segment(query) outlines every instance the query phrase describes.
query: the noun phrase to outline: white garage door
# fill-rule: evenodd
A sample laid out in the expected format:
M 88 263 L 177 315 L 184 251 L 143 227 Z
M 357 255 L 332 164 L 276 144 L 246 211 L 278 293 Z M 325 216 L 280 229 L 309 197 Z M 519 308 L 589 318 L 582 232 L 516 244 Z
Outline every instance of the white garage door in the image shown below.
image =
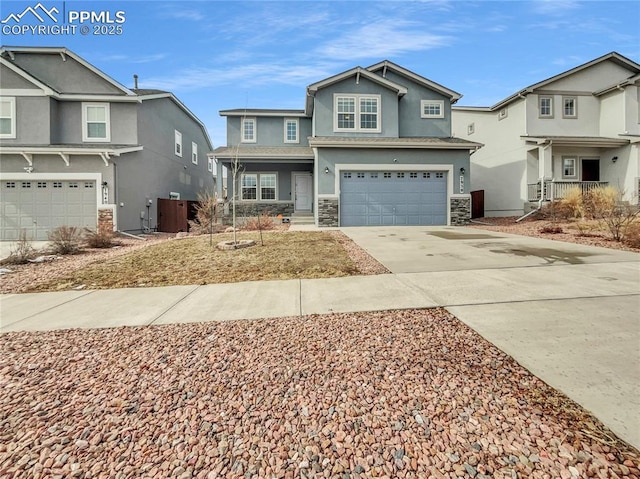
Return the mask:
M 28 239 L 46 241 L 48 232 L 60 226 L 70 226 L 96 228 L 97 220 L 97 205 L 96 182 L 92 180 L 69 181 L 65 180 L 3 180 L 0 184 L 2 191 L 0 213 L 0 228 L 2 240 L 18 240 L 21 229 L 26 229 Z
M 447 187 L 446 172 L 400 172 L 396 171 L 378 172 L 353 171 L 341 173 L 340 209 L 340 226 L 395 225 L 445 225 L 447 221 Z

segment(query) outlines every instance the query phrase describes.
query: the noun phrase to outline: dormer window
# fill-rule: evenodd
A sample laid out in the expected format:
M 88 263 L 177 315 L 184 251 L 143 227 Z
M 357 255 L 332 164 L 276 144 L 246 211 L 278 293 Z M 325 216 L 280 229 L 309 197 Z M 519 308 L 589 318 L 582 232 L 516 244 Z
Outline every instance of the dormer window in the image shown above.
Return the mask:
M 421 100 L 421 118 L 444 118 L 444 101 L 440 100 Z
M 355 132 L 381 132 L 380 111 L 381 96 L 377 95 L 352 95 L 336 94 L 334 97 L 334 132 L 348 131 Z

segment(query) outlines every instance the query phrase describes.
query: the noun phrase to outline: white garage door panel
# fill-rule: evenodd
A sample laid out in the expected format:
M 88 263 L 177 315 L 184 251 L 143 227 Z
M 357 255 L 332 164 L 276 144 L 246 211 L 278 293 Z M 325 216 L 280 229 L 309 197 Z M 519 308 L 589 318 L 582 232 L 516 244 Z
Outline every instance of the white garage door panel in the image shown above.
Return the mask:
M 0 227 L 2 240 L 17 240 L 22 229 L 26 230 L 28 238 L 34 240 L 47 240 L 50 231 L 60 226 L 70 226 L 96 228 L 97 220 L 97 202 L 95 181 L 53 181 L 49 180 L 31 181 L 9 181 L 3 180 L 0 184 L 2 191 L 2 199 L 0 209 Z
M 447 187 L 446 174 L 442 172 L 363 172 L 354 171 L 341 173 L 340 218 L 342 226 L 389 225 L 445 225 L 447 220 Z

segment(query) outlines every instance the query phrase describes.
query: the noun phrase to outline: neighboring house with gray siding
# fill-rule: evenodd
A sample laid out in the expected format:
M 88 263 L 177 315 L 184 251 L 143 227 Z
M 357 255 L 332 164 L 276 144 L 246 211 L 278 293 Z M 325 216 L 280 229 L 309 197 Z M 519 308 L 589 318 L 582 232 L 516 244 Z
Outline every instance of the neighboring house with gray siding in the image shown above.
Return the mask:
M 48 231 L 61 225 L 97 228 L 99 216 L 113 222 L 113 229 L 136 232 L 155 229 L 157 225 L 156 199 L 173 197 L 195 201 L 198 193 L 214 189 L 213 162 L 207 155 L 213 149 L 206 130 L 200 120 L 171 93 L 158 90 L 139 90 L 126 88 L 66 48 L 32 47 L 2 47 L 0 51 L 0 220 L 1 240 L 15 240 L 23 228 L 31 239 L 46 240 Z
M 461 95 L 389 61 L 383 61 L 367 68 L 357 67 L 307 86 L 305 108 L 300 110 L 274 110 L 244 109 L 224 110 L 219 113 L 227 118 L 227 146 L 214 150 L 219 178 L 236 163 L 240 166 L 236 185 L 229 181 L 229 198 L 236 190 L 239 206 L 284 215 L 312 215 L 319 226 L 404 225 L 432 225 L 465 224 L 469 218 L 470 197 L 468 193 L 470 152 L 480 147 L 479 143 L 453 138 L 451 134 L 451 106 Z
M 579 187 L 584 191 L 599 185 L 611 185 L 624 192 L 626 200 L 637 204 L 640 176 L 640 64 L 613 52 L 525 88 L 490 107 L 472 107 L 454 106 L 453 111 L 453 132 L 462 138 L 482 142 L 485 146 L 472 156 L 472 190 L 485 190 L 485 216 L 522 215 L 546 201 L 561 198 L 571 187 Z

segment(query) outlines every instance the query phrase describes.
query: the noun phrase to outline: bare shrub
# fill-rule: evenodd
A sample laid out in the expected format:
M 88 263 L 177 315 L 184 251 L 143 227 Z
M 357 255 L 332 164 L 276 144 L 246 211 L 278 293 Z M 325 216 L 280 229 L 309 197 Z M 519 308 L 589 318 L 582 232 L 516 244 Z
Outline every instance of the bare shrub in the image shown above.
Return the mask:
M 218 202 L 217 193 L 198 193 L 198 202 L 195 207 L 196 215 L 195 220 L 189 220 L 189 232 L 196 234 L 206 234 L 212 232 L 217 232 L 222 229 L 217 223 L 221 212 L 222 204 Z
M 634 222 L 639 213 L 638 207 L 630 204 L 623 201 L 623 192 L 610 186 L 591 189 L 587 194 L 586 192 L 584 200 L 588 213 L 601 222 L 608 230 L 612 238 L 616 241 L 621 241 L 628 226 Z
M 48 233 L 48 237 L 53 253 L 58 254 L 74 254 L 80 251 L 80 247 L 82 242 L 82 232 L 78 227 L 72 226 L 60 226 Z
M 564 232 L 562 227 L 558 225 L 554 224 L 547 224 L 540 228 L 540 233 L 555 234 L 559 234 Z
M 87 246 L 91 248 L 99 248 L 99 249 L 112 247 L 114 244 L 114 233 L 110 231 L 108 232 L 103 231 L 103 232 L 93 230 L 89 228 L 85 228 L 84 233 L 84 241 Z
M 14 246 L 11 248 L 9 256 L 1 262 L 5 264 L 23 264 L 35 255 L 36 251 L 33 247 L 31 240 L 28 238 L 26 229 L 20 229 L 19 237 Z
M 270 230 L 274 228 L 274 220 L 269 211 L 265 210 L 263 213 L 258 216 L 252 217 L 247 218 L 247 219 L 243 229 L 255 231 L 262 230 Z
M 569 218 L 579 218 L 581 219 L 585 217 L 585 213 L 584 196 L 581 188 L 574 186 L 567 190 L 564 197 L 560 201 L 560 207 Z
M 635 222 L 628 225 L 625 230 L 624 235 L 622 240 L 624 244 L 631 247 L 640 249 L 640 222 Z
M 544 205 L 541 211 L 541 217 L 553 221 L 562 221 L 574 218 L 574 211 L 571 207 L 561 200 L 555 200 L 545 205 Z

